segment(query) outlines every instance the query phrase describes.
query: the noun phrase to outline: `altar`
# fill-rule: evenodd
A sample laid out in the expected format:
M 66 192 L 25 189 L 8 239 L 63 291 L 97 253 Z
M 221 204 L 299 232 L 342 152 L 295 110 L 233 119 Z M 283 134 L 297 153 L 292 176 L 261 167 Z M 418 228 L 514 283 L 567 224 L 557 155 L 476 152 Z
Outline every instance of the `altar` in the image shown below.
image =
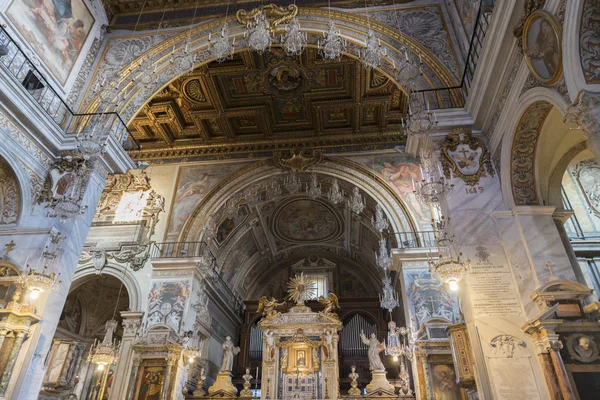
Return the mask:
M 302 290 L 297 291 L 291 290 L 289 298 L 297 303 L 287 313 L 274 312 L 275 300 L 261 299 L 264 318 L 258 324 L 263 333 L 263 352 L 261 389 L 261 399 L 339 399 L 338 333 L 342 328 L 342 324 L 337 315 L 332 311 L 337 305 L 337 297 L 331 293 L 328 299 L 321 299 L 321 303 L 326 306 L 322 312 L 314 312 L 304 304 L 305 294 Z

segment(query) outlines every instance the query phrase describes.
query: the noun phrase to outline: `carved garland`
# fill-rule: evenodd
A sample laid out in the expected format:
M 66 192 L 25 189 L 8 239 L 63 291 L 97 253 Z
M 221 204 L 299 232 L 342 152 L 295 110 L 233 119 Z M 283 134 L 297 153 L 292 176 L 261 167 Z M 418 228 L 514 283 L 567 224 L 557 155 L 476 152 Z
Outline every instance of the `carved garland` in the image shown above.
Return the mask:
M 537 195 L 535 171 L 535 159 L 538 139 L 542 126 L 553 106 L 549 103 L 544 101 L 537 101 L 529 106 L 523 114 L 520 120 L 513 140 L 511 158 L 511 177 L 513 197 L 516 205 L 539 205 L 540 201 Z

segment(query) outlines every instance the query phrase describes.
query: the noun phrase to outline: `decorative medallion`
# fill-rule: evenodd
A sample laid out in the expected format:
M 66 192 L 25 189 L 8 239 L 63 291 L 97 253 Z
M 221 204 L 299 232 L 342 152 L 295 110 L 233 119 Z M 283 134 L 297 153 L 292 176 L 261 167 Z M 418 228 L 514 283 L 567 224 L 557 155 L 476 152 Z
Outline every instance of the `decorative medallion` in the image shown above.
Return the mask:
M 195 103 L 199 103 L 206 102 L 206 97 L 202 88 L 202 85 L 199 79 L 190 79 L 183 84 L 183 93 L 185 98 Z
M 295 92 L 300 87 L 304 80 L 301 70 L 292 65 L 283 64 L 285 65 L 279 65 L 269 71 L 268 78 L 269 82 L 275 90 L 282 94 L 287 94 Z
M 528 66 L 532 74 L 543 84 L 550 85 L 554 83 L 560 78 L 562 71 L 561 28 L 555 17 L 545 11 L 539 10 L 532 13 L 525 23 L 522 40 L 523 44 L 523 53 Z
M 585 334 L 580 334 L 576 333 L 565 338 L 569 355 L 574 359 L 586 363 L 595 362 L 599 357 L 599 349 L 593 337 Z
M 294 151 L 290 151 L 291 155 L 289 158 L 283 160 L 281 152 L 275 152 L 273 156 L 273 161 L 275 166 L 284 169 L 288 169 L 295 173 L 301 173 L 306 171 L 321 162 L 323 158 L 321 150 L 314 150 L 311 157 L 304 154 L 304 150 L 297 153 Z
M 591 160 L 578 163 L 573 174 L 586 198 L 590 212 L 600 217 L 600 166 L 597 165 L 594 160 Z
M 450 133 L 446 138 L 442 145 L 442 152 L 444 156 L 441 160 L 446 178 L 450 179 L 451 175 L 462 178 L 468 185 L 473 186 L 479 182 L 480 177 L 489 175 L 493 177 L 495 172 L 490 159 L 490 155 L 486 148 L 484 143 L 478 138 L 472 136 L 472 132 L 468 129 L 460 128 Z
M 328 241 L 339 237 L 342 233 L 342 224 L 341 219 L 337 212 L 331 206 L 324 202 L 307 199 L 295 199 L 281 205 L 275 210 L 273 220 L 273 230 L 275 235 L 280 239 L 289 242 L 299 243 Z

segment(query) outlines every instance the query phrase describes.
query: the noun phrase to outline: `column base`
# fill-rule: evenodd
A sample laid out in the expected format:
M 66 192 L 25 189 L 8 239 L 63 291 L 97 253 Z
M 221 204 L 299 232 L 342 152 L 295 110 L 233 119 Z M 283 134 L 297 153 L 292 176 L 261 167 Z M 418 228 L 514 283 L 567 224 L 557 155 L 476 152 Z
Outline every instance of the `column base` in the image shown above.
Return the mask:
M 372 379 L 370 383 L 366 386 L 367 396 L 374 396 L 385 397 L 394 396 L 395 392 L 395 387 L 389 383 L 386 377 L 386 371 L 372 371 Z
M 222 398 L 226 396 L 235 397 L 237 393 L 237 390 L 231 381 L 231 373 L 218 373 L 216 376 L 216 380 L 214 384 L 208 389 L 208 395 L 212 397 L 212 396 L 217 395 Z

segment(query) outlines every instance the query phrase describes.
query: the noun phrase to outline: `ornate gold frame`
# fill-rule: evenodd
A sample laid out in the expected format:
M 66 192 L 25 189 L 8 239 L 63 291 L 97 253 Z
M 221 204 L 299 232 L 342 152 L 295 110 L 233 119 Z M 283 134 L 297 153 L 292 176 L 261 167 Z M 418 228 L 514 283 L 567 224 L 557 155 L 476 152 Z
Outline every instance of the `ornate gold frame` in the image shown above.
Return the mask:
M 522 37 L 523 55 L 530 71 L 538 81 L 546 85 L 551 85 L 556 83 L 562 74 L 563 67 L 562 64 L 563 60 L 562 53 L 562 37 L 561 28 L 555 17 L 551 14 L 543 10 L 539 10 L 534 12 L 529 16 L 524 25 Z M 558 65 L 554 75 L 549 78 L 542 78 L 537 72 L 530 58 L 527 56 L 528 48 L 527 38 L 529 33 L 529 30 L 534 20 L 539 18 L 544 19 L 552 26 L 558 46 L 557 45 L 559 60 Z

